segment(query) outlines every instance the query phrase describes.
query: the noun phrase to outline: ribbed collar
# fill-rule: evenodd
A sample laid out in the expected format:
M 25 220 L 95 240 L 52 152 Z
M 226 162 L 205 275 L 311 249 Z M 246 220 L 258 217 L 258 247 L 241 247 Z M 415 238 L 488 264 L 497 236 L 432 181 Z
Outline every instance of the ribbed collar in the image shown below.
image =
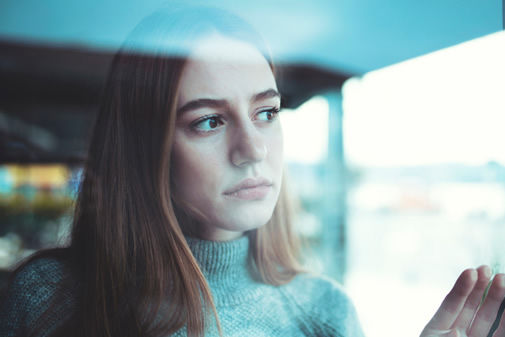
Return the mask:
M 256 282 L 252 277 L 249 268 L 248 258 L 249 244 L 249 237 L 246 235 L 235 240 L 222 242 L 201 240 L 191 237 L 186 237 L 187 242 L 203 273 L 211 289 L 216 306 L 227 305 L 237 305 L 256 298 L 261 295 L 262 284 Z

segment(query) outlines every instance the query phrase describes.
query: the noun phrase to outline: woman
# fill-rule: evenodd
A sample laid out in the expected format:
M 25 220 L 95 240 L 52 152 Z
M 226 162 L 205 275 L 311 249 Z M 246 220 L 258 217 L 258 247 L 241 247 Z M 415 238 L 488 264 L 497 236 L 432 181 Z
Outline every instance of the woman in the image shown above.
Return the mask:
M 0 314 L 0 327 L 6 336 L 199 336 L 363 336 L 352 304 L 340 287 L 330 280 L 303 272 L 297 261 L 297 244 L 292 229 L 283 174 L 281 125 L 278 119 L 280 100 L 271 61 L 259 36 L 241 20 L 220 10 L 199 7 L 160 12 L 145 20 L 131 35 L 127 46 L 115 56 L 91 142 L 75 213 L 70 246 L 42 252 L 31 258 L 16 270 Z M 445 336 L 467 330 L 470 336 L 482 336 L 481 331 L 488 330 L 505 292 L 503 275 L 496 276 L 485 304 L 477 311 L 479 301 L 490 278 L 488 267 L 463 273 L 422 336 Z M 146 39 L 154 40 L 155 50 L 146 45 Z

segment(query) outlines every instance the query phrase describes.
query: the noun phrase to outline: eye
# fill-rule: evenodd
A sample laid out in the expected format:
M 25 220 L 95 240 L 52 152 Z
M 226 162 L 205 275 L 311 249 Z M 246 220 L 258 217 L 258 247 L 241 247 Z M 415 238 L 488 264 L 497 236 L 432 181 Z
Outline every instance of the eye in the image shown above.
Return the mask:
M 222 120 L 219 116 L 206 116 L 201 118 L 194 122 L 190 125 L 191 129 L 192 129 L 198 132 L 210 132 L 222 125 L 224 124 Z
M 278 110 L 280 109 L 275 107 L 270 109 L 269 109 L 258 112 L 259 119 L 265 121 L 270 122 L 276 119 L 280 110 Z

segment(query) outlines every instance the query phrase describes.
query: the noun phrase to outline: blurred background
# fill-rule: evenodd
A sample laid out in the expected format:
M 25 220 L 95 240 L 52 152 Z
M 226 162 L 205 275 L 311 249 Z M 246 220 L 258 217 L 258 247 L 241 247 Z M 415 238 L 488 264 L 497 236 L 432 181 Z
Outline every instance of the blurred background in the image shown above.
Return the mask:
M 297 229 L 310 245 L 305 264 L 342 282 L 354 301 L 368 337 L 418 335 L 462 269 L 488 263 L 496 271 L 505 272 L 505 135 L 505 56 L 504 9 L 502 0 L 354 1 L 264 1 L 246 2 L 218 0 L 210 3 L 240 14 L 260 31 L 270 46 L 280 72 L 279 87 L 283 96 L 282 117 L 291 187 L 300 200 Z M 160 6 L 172 6 L 178 2 L 151 0 L 141 1 L 26 1 L 3 0 L 0 4 L 0 282 L 2 287 L 13 264 L 38 249 L 65 244 L 90 132 L 111 58 L 136 23 Z

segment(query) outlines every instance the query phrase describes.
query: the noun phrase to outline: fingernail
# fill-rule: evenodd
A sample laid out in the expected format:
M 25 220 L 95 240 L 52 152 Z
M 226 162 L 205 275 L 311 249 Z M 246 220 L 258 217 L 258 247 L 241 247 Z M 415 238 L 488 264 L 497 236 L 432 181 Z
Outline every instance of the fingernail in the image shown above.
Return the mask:
M 495 285 L 502 288 L 505 287 L 505 275 L 503 274 L 497 274 L 494 276 L 493 283 L 493 284 L 497 284 Z
M 478 275 L 477 270 L 473 269 L 471 269 L 470 272 L 470 276 L 472 281 L 474 281 L 478 279 Z
M 485 265 L 483 269 L 484 275 L 488 278 L 490 278 L 492 274 L 492 271 L 490 267 L 486 265 Z

